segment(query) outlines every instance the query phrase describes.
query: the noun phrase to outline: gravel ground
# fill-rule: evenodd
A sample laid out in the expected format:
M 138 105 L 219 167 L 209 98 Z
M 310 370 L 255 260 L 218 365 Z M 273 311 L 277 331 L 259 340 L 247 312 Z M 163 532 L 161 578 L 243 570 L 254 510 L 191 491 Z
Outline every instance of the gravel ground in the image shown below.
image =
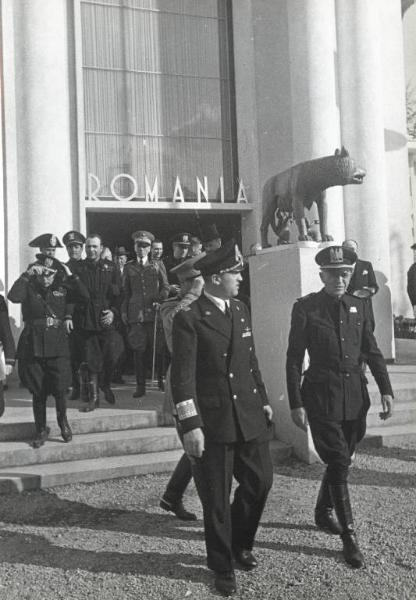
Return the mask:
M 201 510 L 193 487 L 186 499 L 186 506 L 198 513 L 199 521 L 189 524 L 182 523 L 158 508 L 159 497 L 167 480 L 167 475 L 155 475 L 88 484 L 81 484 L 0 498 L 0 599 L 5 600 L 93 599 L 108 600 L 173 600 L 186 598 L 200 600 L 218 598 L 211 573 L 206 569 Z M 415 522 L 416 444 L 400 449 L 366 450 L 358 454 L 349 480 L 360 543 L 368 566 L 356 572 L 344 564 L 339 538 L 318 532 L 312 522 L 313 507 L 322 471 L 321 465 L 310 466 L 294 461 L 275 469 L 274 483 L 258 534 L 255 552 L 260 561 L 258 569 L 249 573 L 237 570 L 238 599 L 317 600 L 324 599 L 399 600 L 416 599 L 416 527 Z

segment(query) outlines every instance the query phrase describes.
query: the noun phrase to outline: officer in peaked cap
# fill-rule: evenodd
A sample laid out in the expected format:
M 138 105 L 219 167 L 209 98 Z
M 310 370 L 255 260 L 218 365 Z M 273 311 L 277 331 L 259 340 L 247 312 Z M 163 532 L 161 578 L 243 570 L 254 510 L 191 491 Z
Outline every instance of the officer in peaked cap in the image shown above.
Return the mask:
M 194 478 L 203 508 L 208 567 L 214 571 L 216 588 L 226 596 L 236 592 L 233 558 L 246 570 L 257 567 L 257 561 L 252 552 L 255 535 L 272 481 L 272 466 L 268 444 L 272 413 L 255 354 L 250 318 L 247 307 L 235 298 L 242 278 L 243 258 L 234 240 L 230 240 L 221 248 L 196 261 L 193 267 L 201 272 L 205 285 L 202 295 L 174 317 L 173 325 L 173 343 L 171 377 L 172 395 L 183 436 L 184 449 L 191 458 Z M 233 474 L 239 483 L 231 507 L 229 497 Z
M 191 237 L 189 233 L 182 232 L 174 235 L 170 240 L 172 251 L 166 258 L 164 261 L 170 286 L 170 295 L 176 295 L 180 289 L 178 277 L 173 269 L 186 259 L 191 245 Z
M 77 263 L 82 260 L 82 255 L 83 249 L 86 239 L 84 235 L 77 231 L 71 230 L 64 235 L 62 239 L 67 251 L 69 257 L 68 266 L 72 269 L 78 267 Z
M 167 298 L 169 289 L 165 271 L 155 262 L 149 261 L 149 255 L 151 244 L 154 239 L 153 234 L 147 231 L 139 230 L 132 234 L 136 258 L 125 265 L 123 276 L 123 300 L 121 309 L 122 319 L 128 331 L 127 336 L 129 344 L 134 353 L 134 358 L 136 381 L 136 389 L 133 395 L 136 399 L 145 396 L 146 364 L 154 351 L 157 371 L 161 370 L 161 350 L 160 339 L 156 336 L 156 346 L 154 342 L 155 330 L 157 326 L 157 305 L 162 301 Z
M 313 293 L 298 300 L 293 307 L 286 366 L 288 393 L 292 419 L 297 426 L 306 431 L 309 424 L 316 451 L 327 467 L 321 484 L 315 509 L 315 524 L 323 531 L 341 536 L 345 561 L 357 569 L 365 563 L 355 535 L 347 482 L 349 468 L 356 445 L 364 436 L 366 427 L 366 416 L 370 402 L 362 366 L 363 356 L 368 364 L 380 390 L 382 407 L 381 418 L 386 419 L 391 416 L 393 394 L 384 359 L 374 338 L 368 304 L 362 299 L 346 293 L 357 257 L 352 249 L 340 246 L 329 246 L 318 252 L 315 258 L 324 287 L 317 293 Z M 306 349 L 310 359 L 309 368 L 303 374 L 303 362 Z M 334 507 L 337 519 L 333 514 Z
M 49 256 L 55 256 L 56 248 L 61 248 L 63 247 L 56 235 L 48 233 L 39 236 L 34 239 L 28 244 L 30 247 L 39 248 L 42 254 Z
M 210 225 L 203 226 L 201 230 L 201 238 L 205 252 L 209 253 L 214 251 L 221 247 L 222 243 L 221 237 L 217 229 L 216 224 L 208 224 Z

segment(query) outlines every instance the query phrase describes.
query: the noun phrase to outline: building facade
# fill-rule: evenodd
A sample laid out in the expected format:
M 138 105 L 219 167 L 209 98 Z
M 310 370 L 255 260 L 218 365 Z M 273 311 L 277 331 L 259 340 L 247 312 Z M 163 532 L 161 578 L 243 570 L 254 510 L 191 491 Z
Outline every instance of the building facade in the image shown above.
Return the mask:
M 412 261 L 412 203 L 410 195 L 406 124 L 402 13 L 401 0 L 18 0 L 0 0 L 1 12 L 2 81 L 1 164 L 3 184 L 0 200 L 1 239 L 0 276 L 5 291 L 33 257 L 27 241 L 48 230 L 60 236 L 72 227 L 84 232 L 101 231 L 108 246 L 130 245 L 130 233 L 139 228 L 149 229 L 166 241 L 174 231 L 196 231 L 202 223 L 215 221 L 223 235 L 236 235 L 246 250 L 260 239 L 261 191 L 266 178 L 299 162 L 330 154 L 343 145 L 368 174 L 363 185 L 328 189 L 330 230 L 337 242 L 347 237 L 358 240 L 361 257 L 371 260 L 395 314 L 409 314 L 410 308 L 406 295 L 406 272 Z M 10 307 L 17 324 L 21 316 Z

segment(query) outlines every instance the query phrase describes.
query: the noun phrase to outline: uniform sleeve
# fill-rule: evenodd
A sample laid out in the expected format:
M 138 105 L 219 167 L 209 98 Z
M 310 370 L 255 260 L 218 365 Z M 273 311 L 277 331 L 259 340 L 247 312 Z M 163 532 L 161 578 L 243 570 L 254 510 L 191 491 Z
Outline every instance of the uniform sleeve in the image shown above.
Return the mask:
M 372 265 L 370 261 L 368 264 L 368 283 L 369 287 L 374 288 L 374 295 L 379 289 L 379 288 L 374 271 L 374 270 Z
M 30 281 L 30 277 L 24 272 L 15 282 L 9 292 L 7 296 L 10 301 L 14 303 L 21 303 L 27 298 L 28 290 L 28 286 Z
M 194 327 L 193 320 L 188 311 L 182 312 L 177 313 L 173 321 L 172 346 L 171 381 L 172 396 L 177 412 L 181 427 L 184 433 L 203 426 L 203 424 L 198 405 L 196 393 L 196 367 L 197 345 L 197 335 Z
M 172 353 L 172 331 L 174 318 L 178 312 L 185 309 L 199 297 L 189 291 L 184 297 L 175 303 L 173 299 L 167 301 L 161 305 L 160 311 L 166 342 L 170 353 Z
M 159 293 L 159 301 L 163 301 L 167 299 L 169 295 L 169 285 L 166 270 L 163 264 L 159 263 L 158 266 Z
M 14 365 L 15 361 L 15 345 L 13 337 L 10 326 L 8 311 L 7 306 L 2 296 L 0 296 L 0 340 L 3 345 L 3 348 L 6 364 Z
M 362 343 L 362 353 L 378 386 L 379 390 L 382 395 L 389 395 L 393 396 L 393 392 L 385 361 L 385 360 L 377 344 L 375 337 L 373 333 L 371 320 L 367 303 L 363 301 L 364 315 L 364 323 Z
M 129 268 L 127 264 L 124 269 L 122 280 L 122 290 L 121 315 L 128 315 L 128 304 L 131 297 L 131 290 L 129 272 Z
M 291 326 L 287 353 L 286 370 L 286 375 L 289 404 L 291 409 L 302 407 L 302 401 L 300 388 L 301 384 L 302 368 L 306 347 L 306 324 L 307 322 L 306 313 L 300 302 L 297 302 L 292 309 Z

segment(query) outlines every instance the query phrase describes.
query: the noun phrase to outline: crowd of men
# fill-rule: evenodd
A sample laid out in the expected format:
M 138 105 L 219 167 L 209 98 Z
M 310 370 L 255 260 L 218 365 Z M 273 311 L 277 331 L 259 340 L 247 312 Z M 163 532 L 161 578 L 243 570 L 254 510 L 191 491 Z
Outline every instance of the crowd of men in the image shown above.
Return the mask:
M 70 258 L 65 265 L 55 258 L 55 249 L 62 246 L 56 236 L 44 233 L 29 244 L 40 249 L 35 260 L 10 288 L 8 300 L 22 305 L 24 328 L 18 343 L 17 354 L 20 380 L 32 393 L 36 436 L 32 444 L 37 449 L 47 441 L 46 398 L 53 394 L 63 440 L 69 442 L 73 435 L 66 416 L 67 389 L 72 386 L 72 398 L 82 397 L 82 410 L 93 411 L 99 404 L 99 388 L 108 404 L 116 403 L 110 381 L 123 375 L 123 351 L 132 349 L 136 384 L 134 396 L 140 399 L 146 392 L 146 373 L 151 365 L 163 384 L 162 348 L 157 348 L 157 314 L 161 317 L 165 342 L 171 361 L 166 377 L 165 410 L 171 412 L 185 450 L 161 499 L 160 507 L 187 521 L 197 518 L 183 507 L 183 494 L 193 476 L 202 506 L 208 567 L 214 572 L 216 589 L 225 596 L 236 593 L 235 563 L 249 571 L 259 564 L 253 552 L 255 536 L 272 483 L 273 471 L 268 441 L 273 437 L 273 412 L 256 356 L 249 310 L 245 302 L 238 299 L 245 266 L 240 250 L 233 239 L 223 243 L 214 225 L 202 239 L 181 232 L 172 239 L 172 255 L 164 259 L 162 242 L 143 229 L 132 233 L 135 257 L 130 260 L 124 247 L 117 247 L 113 261 L 104 256 L 102 236 L 71 231 L 62 237 Z M 294 424 L 306 431 L 309 426 L 315 447 L 326 467 L 315 508 L 315 524 L 324 532 L 340 536 L 346 563 L 357 569 L 365 564 L 355 533 L 347 481 L 352 456 L 365 431 L 369 399 L 364 372 L 368 364 L 381 392 L 382 420 L 392 415 L 393 395 L 385 363 L 374 336 L 375 322 L 370 298 L 379 289 L 370 263 L 357 259 L 358 245 L 347 239 L 342 246 L 333 245 L 320 250 L 315 258 L 324 288 L 294 302 L 286 366 L 289 403 Z M 0 328 L 9 373 L 15 359 L 4 301 L 0 306 Z M 305 351 L 311 359 L 307 371 L 302 373 Z M 231 503 L 230 496 L 233 477 L 238 483 Z

